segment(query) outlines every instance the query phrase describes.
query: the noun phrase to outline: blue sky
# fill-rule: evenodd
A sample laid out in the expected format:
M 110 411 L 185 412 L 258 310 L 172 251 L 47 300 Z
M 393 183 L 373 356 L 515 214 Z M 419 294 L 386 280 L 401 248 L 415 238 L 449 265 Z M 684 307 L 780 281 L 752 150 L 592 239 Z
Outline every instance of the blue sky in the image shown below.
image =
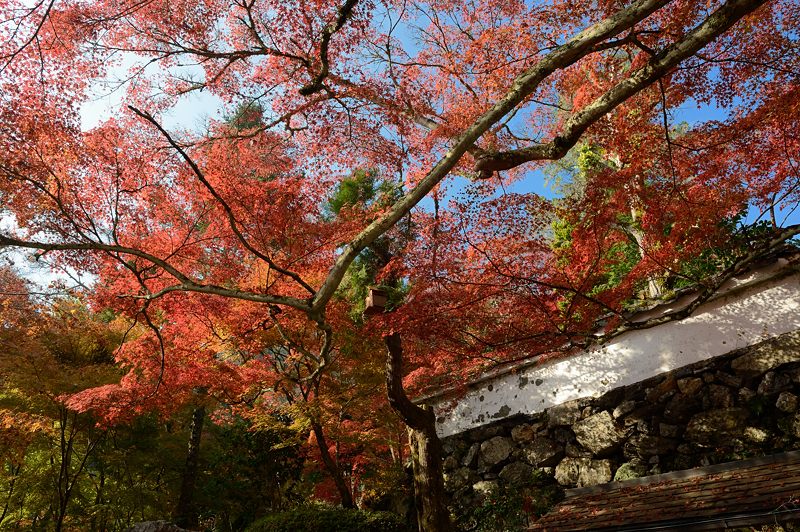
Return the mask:
M 177 105 L 162 117 L 164 126 L 169 130 L 202 130 L 211 119 L 220 119 L 224 114 L 223 104 L 220 99 L 206 91 L 195 91 L 181 98 Z M 120 109 L 124 99 L 124 89 L 111 90 L 115 83 L 98 85 L 92 98 L 80 109 L 83 129 L 89 129 L 110 118 Z M 724 120 L 728 115 L 728 110 L 709 104 L 697 105 L 694 101 L 690 101 L 671 113 L 670 119 L 673 124 L 683 123 L 694 124 L 711 120 Z M 505 191 L 511 193 L 535 193 L 546 198 L 556 197 L 556 192 L 544 173 L 539 169 L 528 172 L 526 177 L 506 186 Z M 59 277 L 48 274 L 43 266 L 37 266 L 26 259 L 26 254 L 6 253 L 3 257 L 12 261 L 24 271 L 26 275 L 40 283 L 45 284 Z M 109 81 L 114 81 L 125 77 L 128 69 L 136 62 L 134 58 L 123 58 L 109 73 Z M 784 225 L 800 223 L 800 212 L 778 213 L 778 221 Z M 468 184 L 464 178 L 451 178 L 448 187 L 450 196 L 456 195 Z M 13 219 L 0 218 L 0 227 L 4 228 L 13 227 Z M 426 199 L 421 204 L 421 208 L 432 209 L 432 200 Z M 759 213 L 752 208 L 747 221 L 753 222 Z M 198 71 L 194 74 L 202 75 L 202 71 L 197 67 L 182 67 L 190 73 L 194 69 Z

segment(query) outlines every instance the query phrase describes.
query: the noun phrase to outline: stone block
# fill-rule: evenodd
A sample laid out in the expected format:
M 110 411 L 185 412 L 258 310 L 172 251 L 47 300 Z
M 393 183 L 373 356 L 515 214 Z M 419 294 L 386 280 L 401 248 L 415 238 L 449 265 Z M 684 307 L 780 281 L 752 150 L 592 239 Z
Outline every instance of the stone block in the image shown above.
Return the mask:
M 491 467 L 507 459 L 514 447 L 511 439 L 500 436 L 496 436 L 480 444 L 479 462 L 486 467 Z
M 480 443 L 473 443 L 470 447 L 465 454 L 461 461 L 461 464 L 466 467 L 470 467 L 473 466 L 478 456 L 480 449 Z
M 607 411 L 603 411 L 576 423 L 573 427 L 574 432 L 577 440 L 582 446 L 596 455 L 601 455 L 610 451 L 619 446 L 626 436 L 626 432 L 617 426 L 612 417 Z
M 754 427 L 746 427 L 743 432 L 743 438 L 748 441 L 752 443 L 761 444 L 766 442 L 769 437 L 769 433 L 765 430 L 760 428 Z
M 677 440 L 660 436 L 640 434 L 631 438 L 626 442 L 624 450 L 624 455 L 629 458 L 648 458 L 656 455 L 667 454 L 675 450 L 678 444 Z
M 765 374 L 758 387 L 757 393 L 761 395 L 771 395 L 789 389 L 791 386 L 791 379 L 789 375 L 770 371 Z
M 499 477 L 506 485 L 516 487 L 529 485 L 533 479 L 533 474 L 534 468 L 529 465 L 522 462 L 516 461 L 508 464 L 499 472 Z
M 741 388 L 738 392 L 738 397 L 740 402 L 745 403 L 747 402 L 757 395 L 755 391 L 745 387 L 746 388 Z
M 721 371 L 717 371 L 715 375 L 717 381 L 723 384 L 732 388 L 738 388 L 742 386 L 743 380 L 741 377 L 732 375 Z
M 574 434 L 571 428 L 565 427 L 556 427 L 552 432 L 552 436 L 554 440 L 560 443 L 565 444 L 570 441 L 574 439 Z
M 777 399 L 776 403 L 776 407 L 780 410 L 786 413 L 793 413 L 797 411 L 798 405 L 798 400 L 797 396 L 789 392 L 781 392 Z
M 761 374 L 785 364 L 800 361 L 800 331 L 788 333 L 767 341 L 751 349 L 745 354 L 732 361 L 731 366 L 737 373 L 742 374 L 756 375 Z
M 492 437 L 502 434 L 503 430 L 503 427 L 499 425 L 491 425 L 487 426 L 482 426 L 468 432 L 468 437 L 471 442 L 482 442 Z
M 521 443 L 526 443 L 531 441 L 535 438 L 538 427 L 528 424 L 519 424 L 521 425 L 514 426 L 511 431 L 511 436 L 514 442 Z
M 733 404 L 733 399 L 732 394 L 729 388 L 725 386 L 716 384 L 712 384 L 708 386 L 707 395 L 704 401 L 704 406 L 708 409 L 719 409 L 730 408 Z
M 690 444 L 686 443 L 681 443 L 683 444 L 678 445 L 676 449 L 677 452 L 684 455 L 690 455 L 695 453 L 696 449 Z
M 580 457 L 589 458 L 593 457 L 592 452 L 585 449 L 578 444 L 573 442 L 568 442 L 565 446 L 565 452 L 566 456 L 575 458 Z
M 572 400 L 552 407 L 547 411 L 548 419 L 548 427 L 566 426 L 571 425 L 578 421 L 581 417 L 581 413 L 579 400 Z
M 748 410 L 741 408 L 728 408 L 699 413 L 692 417 L 687 426 L 685 436 L 688 441 L 701 444 L 713 444 L 724 443 L 732 438 L 738 437 L 742 435 L 746 426 L 745 422 L 748 416 Z
M 704 384 L 702 379 L 695 377 L 688 377 L 690 378 L 679 379 L 677 382 L 677 386 L 680 392 L 687 395 L 693 395 L 699 392 L 703 388 Z
M 571 458 L 567 457 L 562 460 L 555 469 L 555 478 L 558 483 L 563 486 L 570 486 L 579 487 L 595 485 L 608 482 L 612 479 L 610 460 L 594 460 L 587 458 Z
M 456 438 L 447 438 L 442 440 L 442 449 L 444 453 L 449 455 L 454 454 L 457 450 L 458 443 Z
M 646 400 L 651 403 L 664 401 L 674 394 L 672 392 L 677 389 L 675 376 L 671 374 L 662 381 L 662 382 L 646 391 Z
M 475 481 L 478 477 L 471 469 L 464 467 L 448 472 L 443 475 L 446 490 L 450 492 L 454 492 L 464 488 L 466 486 Z
M 497 481 L 491 480 L 482 480 L 477 482 L 472 485 L 473 491 L 477 494 L 483 497 L 487 497 L 494 493 L 497 493 L 499 489 L 499 485 Z
M 684 423 L 696 412 L 701 409 L 702 405 L 699 396 L 693 396 L 681 393 L 674 395 L 665 406 L 663 413 L 665 419 L 671 423 L 680 424 Z
M 615 481 L 623 481 L 641 477 L 647 475 L 647 467 L 642 463 L 638 461 L 632 461 L 621 464 L 615 473 L 613 479 Z
M 563 447 L 551 439 L 541 437 L 536 439 L 528 445 L 523 448 L 527 462 L 533 466 L 540 467 L 555 466 L 563 456 L 564 452 Z
M 126 532 L 189 532 L 189 530 L 180 527 L 168 521 L 161 520 L 159 521 L 148 521 L 137 523 L 126 529 Z
M 631 400 L 627 400 L 618 405 L 612 412 L 612 417 L 618 419 L 624 416 L 633 411 L 636 407 L 636 402 Z

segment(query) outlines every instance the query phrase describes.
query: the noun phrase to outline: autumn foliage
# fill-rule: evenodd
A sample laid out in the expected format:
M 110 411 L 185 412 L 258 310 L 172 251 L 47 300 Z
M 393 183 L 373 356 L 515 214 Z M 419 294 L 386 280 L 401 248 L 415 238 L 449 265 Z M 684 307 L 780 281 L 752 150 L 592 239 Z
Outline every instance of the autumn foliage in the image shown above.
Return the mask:
M 155 409 L 165 415 L 193 403 L 199 390 L 242 415 L 257 417 L 284 409 L 333 435 L 329 448 L 382 440 L 383 455 L 401 453 L 393 422 L 376 423 L 389 410 L 381 392 L 382 335 L 399 332 L 405 344 L 405 385 L 415 393 L 461 382 L 499 364 L 585 345 L 603 321 L 609 334 L 632 327 L 627 314 L 644 297 L 667 297 L 674 287 L 704 281 L 704 298 L 727 276 L 799 232 L 785 217 L 798 203 L 800 12 L 793 0 L 717 0 L 554 1 L 476 0 L 467 2 L 210 0 L 50 2 L 3 2 L 0 80 L 0 212 L 18 227 L 0 234 L 0 245 L 94 275 L 90 307 L 113 310 L 129 327 L 114 360 L 124 372 L 120 381 L 72 394 L 66 404 L 75 410 L 96 412 L 106 423 L 122 422 Z M 196 94 L 217 100 L 223 112 L 192 128 L 175 124 L 174 113 Z M 367 284 L 381 285 L 392 293 L 391 312 L 367 320 L 354 311 Z M 111 89 L 119 98 L 108 119 L 88 123 L 85 107 L 98 92 Z M 547 171 L 562 185 L 545 192 L 539 185 Z M 360 442 L 345 442 L 354 431 L 365 436 Z M 758 232 L 742 228 L 761 221 Z

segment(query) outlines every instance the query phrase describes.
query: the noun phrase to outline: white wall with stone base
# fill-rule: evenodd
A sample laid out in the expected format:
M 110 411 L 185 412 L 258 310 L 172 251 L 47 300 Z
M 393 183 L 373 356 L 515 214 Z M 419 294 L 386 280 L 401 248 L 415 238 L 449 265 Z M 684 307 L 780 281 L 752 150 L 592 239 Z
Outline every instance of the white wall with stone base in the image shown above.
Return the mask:
M 467 394 L 455 399 L 444 396 L 431 401 L 437 410 L 439 436 L 446 437 L 519 414 L 535 414 L 570 400 L 599 396 L 613 389 L 637 383 L 665 372 L 730 352 L 800 328 L 800 272 L 784 258 L 775 263 L 730 281 L 720 291 L 718 296 L 704 304 L 689 318 L 642 330 L 628 332 L 605 344 L 568 357 L 539 364 L 522 365 L 474 385 Z M 680 309 L 691 301 L 692 294 L 635 317 L 637 321 Z

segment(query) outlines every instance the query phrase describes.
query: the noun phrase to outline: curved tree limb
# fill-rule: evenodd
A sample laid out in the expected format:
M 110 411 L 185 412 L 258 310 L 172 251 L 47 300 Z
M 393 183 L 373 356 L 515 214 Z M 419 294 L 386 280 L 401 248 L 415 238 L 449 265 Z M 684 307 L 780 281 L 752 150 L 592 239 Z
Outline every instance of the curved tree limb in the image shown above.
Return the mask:
M 148 261 L 161 268 L 178 280 L 180 284 L 163 289 L 160 294 L 177 291 L 183 291 L 209 294 L 261 303 L 283 305 L 307 312 L 311 310 L 307 300 L 286 296 L 276 296 L 246 291 L 209 284 L 201 283 L 191 278 L 164 260 L 151 254 L 138 249 L 125 246 L 95 242 L 71 243 L 51 243 L 21 240 L 0 234 L 0 247 L 12 247 L 45 251 L 98 251 L 114 253 L 138 257 Z
M 321 66 L 319 71 L 309 83 L 299 89 L 299 93 L 304 96 L 308 96 L 324 90 L 323 83 L 329 73 L 329 61 L 328 54 L 330 42 L 333 35 L 341 29 L 352 14 L 358 0 L 346 0 L 344 4 L 337 10 L 337 17 L 334 23 L 327 25 L 323 31 L 320 43 L 320 58 Z
M 438 183 L 442 181 L 481 136 L 534 92 L 545 79 L 557 70 L 568 67 L 592 51 L 596 45 L 629 29 L 669 2 L 669 0 L 640 0 L 630 6 L 584 30 L 567 43 L 553 50 L 515 80 L 507 94 L 493 105 L 456 139 L 451 148 L 416 186 L 398 201 L 382 216 L 370 224 L 345 247 L 312 301 L 313 309 L 319 309 L 325 306 L 339 285 L 349 265 L 364 248 L 388 230 L 428 194 Z M 702 48 L 740 19 L 760 6 L 766 0 L 731 0 L 683 39 L 662 53 L 664 63 L 675 64 L 692 54 L 688 51 Z M 574 144 L 589 124 L 599 119 L 602 108 L 607 112 L 626 98 L 642 89 L 661 75 L 658 71 L 647 70 L 640 81 L 619 86 L 614 89 L 609 100 L 592 108 L 592 112 L 572 126 L 575 136 Z M 558 149 L 546 152 L 554 157 L 565 155 L 568 148 L 560 155 Z
M 742 18 L 764 4 L 767 0 L 732 0 L 722 6 L 683 38 L 655 55 L 648 63 L 583 109 L 574 114 L 566 122 L 562 133 L 549 142 L 520 149 L 484 155 L 476 161 L 475 170 L 483 177 L 490 177 L 494 171 L 506 170 L 534 160 L 554 160 L 562 158 L 578 141 L 584 132 L 593 124 L 629 98 L 657 81 L 684 60 L 692 56 L 726 31 Z

